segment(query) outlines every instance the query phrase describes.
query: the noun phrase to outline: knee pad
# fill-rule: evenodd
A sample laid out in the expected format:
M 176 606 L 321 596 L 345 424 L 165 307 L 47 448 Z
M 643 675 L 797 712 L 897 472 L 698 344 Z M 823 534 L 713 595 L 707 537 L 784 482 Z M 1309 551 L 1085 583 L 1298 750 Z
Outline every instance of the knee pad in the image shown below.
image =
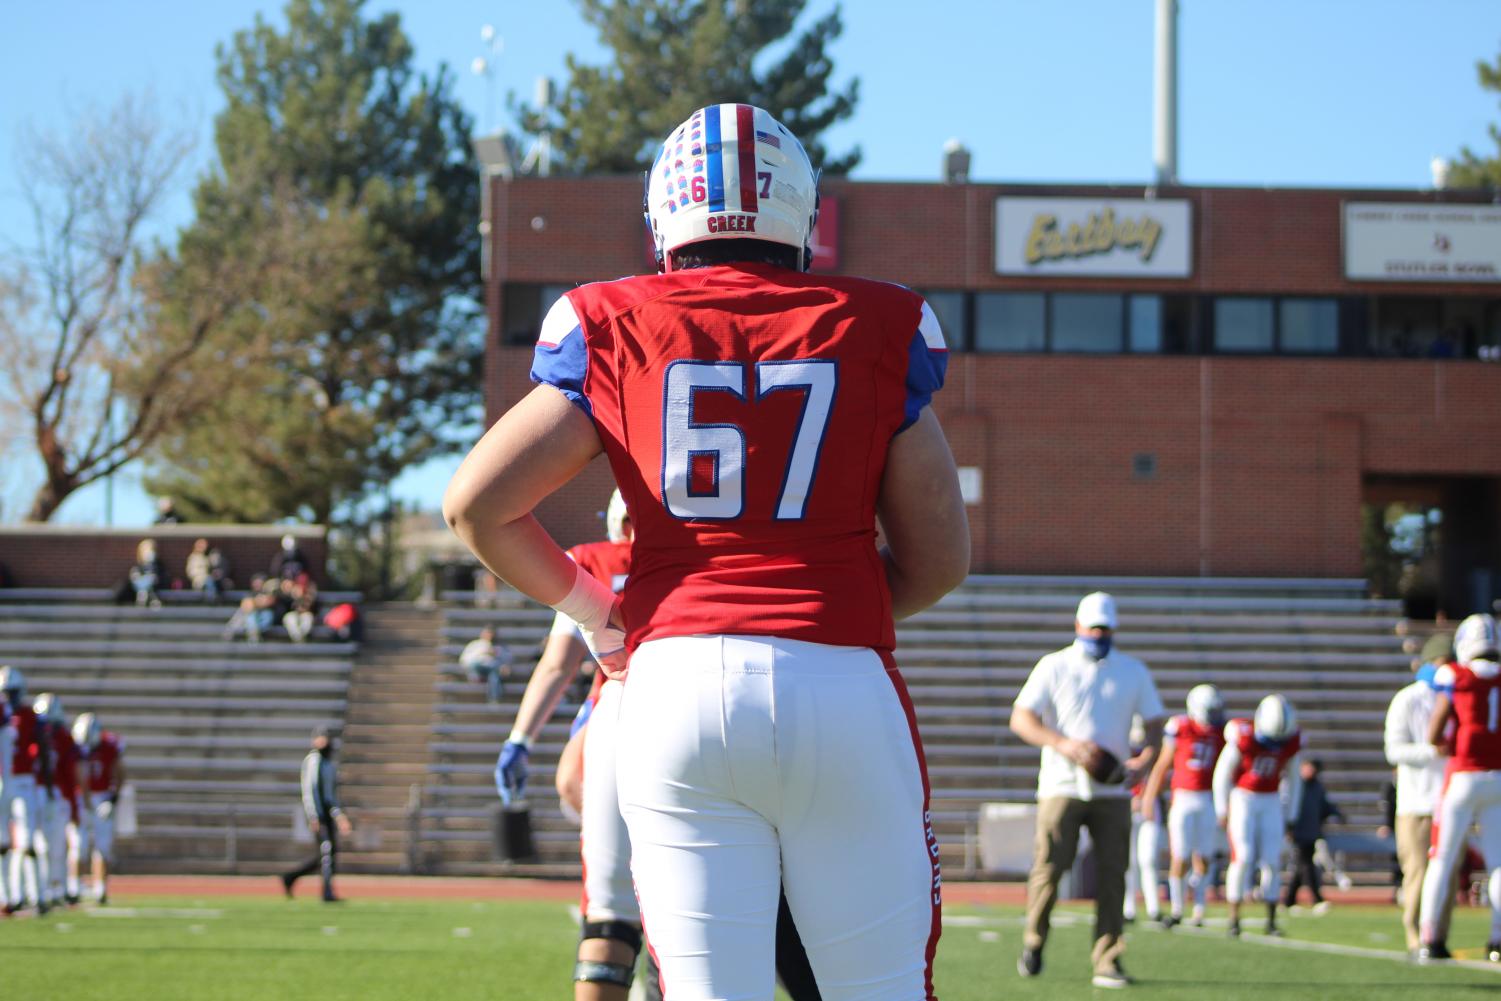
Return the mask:
M 631 922 L 613 920 L 600 922 L 584 922 L 580 939 L 604 939 L 619 942 L 627 946 L 632 952 L 632 960 L 629 964 L 582 960 L 577 961 L 574 973 L 574 982 L 612 983 L 629 989 L 633 981 L 635 960 L 641 949 L 642 935 L 640 927 Z

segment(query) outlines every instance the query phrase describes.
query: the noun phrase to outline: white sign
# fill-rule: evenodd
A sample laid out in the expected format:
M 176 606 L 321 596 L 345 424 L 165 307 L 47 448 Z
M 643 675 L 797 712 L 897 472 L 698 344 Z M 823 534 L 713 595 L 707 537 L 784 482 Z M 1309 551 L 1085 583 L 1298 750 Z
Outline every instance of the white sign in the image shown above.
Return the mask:
M 999 197 L 996 203 L 996 269 L 999 274 L 1038 276 L 1101 276 L 1183 278 L 1192 274 L 1192 204 L 1184 200 L 1131 200 L 1076 198 L 1035 198 Z
M 1486 205 L 1391 203 L 1345 203 L 1343 240 L 1346 279 L 1356 280 L 1435 282 L 1501 282 L 1501 207 Z

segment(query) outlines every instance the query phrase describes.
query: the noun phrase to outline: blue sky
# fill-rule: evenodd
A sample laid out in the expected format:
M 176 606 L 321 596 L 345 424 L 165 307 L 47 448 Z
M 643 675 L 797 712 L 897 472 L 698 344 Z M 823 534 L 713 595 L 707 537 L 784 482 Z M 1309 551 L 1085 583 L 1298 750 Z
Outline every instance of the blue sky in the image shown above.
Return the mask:
M 1480 0 L 1179 0 L 1179 174 L 1186 184 L 1425 188 L 1430 182 L 1429 161 L 1465 146 L 1494 153 L 1485 126 L 1501 120 L 1496 96 L 1479 90 L 1474 66 L 1501 53 L 1501 1 Z M 1152 177 L 1153 0 L 931 0 L 920 8 L 893 0 L 844 0 L 845 33 L 832 50 L 838 81 L 859 77 L 863 95 L 856 116 L 825 137 L 836 152 L 858 143 L 866 154 L 858 179 L 936 180 L 944 141 L 956 137 L 972 149 L 974 180 L 1144 182 Z M 79 108 L 108 106 L 123 93 L 152 91 L 163 115 L 202 136 L 192 170 L 155 225 L 164 238 L 188 220 L 188 183 L 211 155 L 212 120 L 220 105 L 214 79 L 214 49 L 261 14 L 279 24 L 282 3 L 269 0 L 55 1 L 8 4 L 0 44 L 0 219 L 0 245 L 27 241 L 28 220 L 17 198 L 16 138 L 22 128 L 57 129 Z M 506 92 L 529 96 L 539 74 L 561 78 L 567 52 L 593 63 L 604 55 L 573 3 L 558 0 L 522 5 L 458 0 L 369 1 L 369 12 L 398 11 L 425 70 L 446 62 L 458 74 L 458 93 L 482 127 L 503 123 Z M 13 427 L 0 429 L 0 521 L 19 517 L 39 474 Z M 398 480 L 397 494 L 434 507 L 456 459 L 435 463 Z M 152 507 L 131 475 L 115 483 L 114 521 L 124 526 L 148 522 Z M 69 500 L 57 520 L 102 525 L 105 490 L 96 486 Z M 472 59 L 491 54 L 495 70 L 490 84 L 469 71 Z M 504 42 L 499 53 L 487 53 L 479 29 L 492 23 Z M 805 21 L 826 13 L 833 0 L 809 0 Z

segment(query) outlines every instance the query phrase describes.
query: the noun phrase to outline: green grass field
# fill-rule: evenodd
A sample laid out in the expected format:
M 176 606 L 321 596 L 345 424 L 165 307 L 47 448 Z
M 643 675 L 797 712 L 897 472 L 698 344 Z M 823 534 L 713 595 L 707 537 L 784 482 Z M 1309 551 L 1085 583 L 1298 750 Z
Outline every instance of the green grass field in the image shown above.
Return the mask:
M 565 905 L 554 902 L 354 901 L 330 907 L 314 901 L 233 897 L 213 899 L 125 896 L 109 908 L 0 922 L 0 969 L 25 972 L 21 980 L 7 978 L 6 998 L 129 1001 L 338 1001 L 513 1001 L 572 998 L 568 980 L 576 932 Z M 1444 964 L 1421 968 L 1397 959 L 1402 943 L 1394 909 L 1354 906 L 1322 917 L 1290 915 L 1284 945 L 1269 944 L 1253 926 L 1242 941 L 1229 941 L 1220 929 L 1163 931 L 1133 927 L 1126 966 L 1141 982 L 1123 995 L 1141 999 L 1277 999 L 1283 1001 L 1463 999 L 1501 996 L 1501 971 Z M 1021 922 L 1017 908 L 948 907 L 935 980 L 942 1001 L 1099 998 L 1088 982 L 1089 912 L 1077 907 L 1061 907 L 1042 977 L 1026 982 L 1015 974 Z M 1458 913 L 1451 943 L 1462 957 L 1480 958 L 1488 915 L 1469 908 Z M 1361 950 L 1357 956 L 1308 950 L 1318 945 Z

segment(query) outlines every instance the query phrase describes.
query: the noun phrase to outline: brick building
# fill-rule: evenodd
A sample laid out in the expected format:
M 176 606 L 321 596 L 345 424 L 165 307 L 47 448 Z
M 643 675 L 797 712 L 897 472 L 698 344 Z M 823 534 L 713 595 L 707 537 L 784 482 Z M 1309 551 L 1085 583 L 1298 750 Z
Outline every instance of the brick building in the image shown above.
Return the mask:
M 1433 573 L 1441 605 L 1458 614 L 1501 597 L 1501 365 L 1486 360 L 1501 348 L 1501 208 L 1460 192 L 1296 190 L 829 182 L 817 243 L 819 268 L 900 282 L 926 294 L 941 318 L 952 352 L 947 386 L 934 403 L 966 478 L 977 572 L 1160 575 L 1363 577 L 1362 509 L 1406 501 L 1440 527 Z M 492 179 L 487 253 L 489 329 L 485 398 L 491 420 L 527 390 L 530 346 L 548 305 L 571 285 L 651 270 L 637 178 Z M 540 514 L 564 544 L 595 536 L 611 476 L 602 460 Z

